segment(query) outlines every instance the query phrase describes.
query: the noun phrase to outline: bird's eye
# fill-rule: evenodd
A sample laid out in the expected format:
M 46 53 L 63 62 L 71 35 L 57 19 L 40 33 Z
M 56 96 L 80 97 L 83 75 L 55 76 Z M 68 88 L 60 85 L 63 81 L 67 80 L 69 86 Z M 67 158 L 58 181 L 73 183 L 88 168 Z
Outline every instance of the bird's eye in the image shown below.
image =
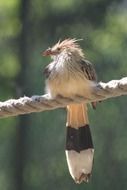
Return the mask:
M 60 51 L 62 49 L 58 47 L 57 50 Z

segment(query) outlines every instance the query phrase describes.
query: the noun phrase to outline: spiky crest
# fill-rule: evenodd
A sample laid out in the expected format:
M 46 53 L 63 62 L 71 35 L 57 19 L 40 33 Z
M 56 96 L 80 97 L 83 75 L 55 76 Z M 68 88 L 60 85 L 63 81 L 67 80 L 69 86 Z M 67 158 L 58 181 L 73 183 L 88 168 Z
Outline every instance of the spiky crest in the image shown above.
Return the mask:
M 84 54 L 80 46 L 77 42 L 83 40 L 81 39 L 76 39 L 74 38 L 72 39 L 69 38 L 62 41 L 60 40 L 51 48 L 54 50 L 58 48 L 63 49 L 69 48 L 69 49 L 73 51 L 73 50 L 77 50 L 77 52 L 81 55 L 79 56 L 84 56 Z

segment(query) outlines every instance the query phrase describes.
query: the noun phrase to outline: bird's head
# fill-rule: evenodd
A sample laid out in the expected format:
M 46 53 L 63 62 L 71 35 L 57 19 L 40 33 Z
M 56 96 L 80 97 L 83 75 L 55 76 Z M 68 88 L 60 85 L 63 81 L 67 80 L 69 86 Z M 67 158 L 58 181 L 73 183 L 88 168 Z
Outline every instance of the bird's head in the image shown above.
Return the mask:
M 44 56 L 49 56 L 53 57 L 53 58 L 58 56 L 64 53 L 69 55 L 70 53 L 70 55 L 73 54 L 78 55 L 82 57 L 84 57 L 83 51 L 82 50 L 77 42 L 77 41 L 81 41 L 80 40 L 74 39 L 66 39 L 62 41 L 59 40 L 55 45 L 50 48 L 46 49 L 42 54 Z

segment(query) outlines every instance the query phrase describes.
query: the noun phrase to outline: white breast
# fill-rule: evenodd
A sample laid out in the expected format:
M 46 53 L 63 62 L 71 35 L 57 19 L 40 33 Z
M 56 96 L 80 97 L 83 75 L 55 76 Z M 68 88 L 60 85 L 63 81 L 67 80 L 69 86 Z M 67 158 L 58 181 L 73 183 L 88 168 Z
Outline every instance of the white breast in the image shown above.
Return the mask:
M 76 95 L 80 95 L 82 96 L 89 97 L 91 94 L 92 87 L 94 84 L 93 82 L 86 79 L 85 76 L 83 77 L 77 75 L 73 76 L 71 75 L 67 76 L 66 72 L 65 74 L 61 75 L 62 76 L 56 75 L 56 77 L 50 80 L 47 80 L 46 91 L 53 97 L 58 95 L 62 95 L 63 96 L 68 97 Z
M 80 70 L 79 64 L 76 60 L 76 63 L 74 57 L 67 56 L 67 54 L 65 54 L 61 56 L 56 58 L 56 60 L 50 64 L 50 67 L 52 67 L 50 77 L 47 79 L 46 84 L 46 92 L 51 94 L 50 95 L 53 97 L 58 96 L 56 95 L 61 95 L 66 97 L 70 97 L 76 95 L 84 96 L 86 97 L 90 97 L 91 93 L 92 86 L 94 85 L 94 82 L 88 80 L 82 70 Z

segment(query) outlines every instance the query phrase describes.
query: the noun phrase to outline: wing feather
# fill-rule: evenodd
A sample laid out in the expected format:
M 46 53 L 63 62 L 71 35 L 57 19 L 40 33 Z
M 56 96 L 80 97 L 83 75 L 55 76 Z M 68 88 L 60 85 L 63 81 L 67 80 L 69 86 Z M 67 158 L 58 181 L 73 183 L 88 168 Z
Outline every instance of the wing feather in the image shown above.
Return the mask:
M 90 81 L 95 81 L 96 82 L 97 81 L 97 77 L 96 72 L 91 62 L 87 60 L 82 60 L 81 64 L 81 68 L 85 75 L 87 79 L 92 80 Z M 96 106 L 97 102 L 93 102 L 91 103 L 94 110 L 95 108 L 96 110 Z
M 97 77 L 96 72 L 91 62 L 87 60 L 82 60 L 81 64 L 81 68 L 85 75 L 88 79 L 93 81 L 97 81 Z

